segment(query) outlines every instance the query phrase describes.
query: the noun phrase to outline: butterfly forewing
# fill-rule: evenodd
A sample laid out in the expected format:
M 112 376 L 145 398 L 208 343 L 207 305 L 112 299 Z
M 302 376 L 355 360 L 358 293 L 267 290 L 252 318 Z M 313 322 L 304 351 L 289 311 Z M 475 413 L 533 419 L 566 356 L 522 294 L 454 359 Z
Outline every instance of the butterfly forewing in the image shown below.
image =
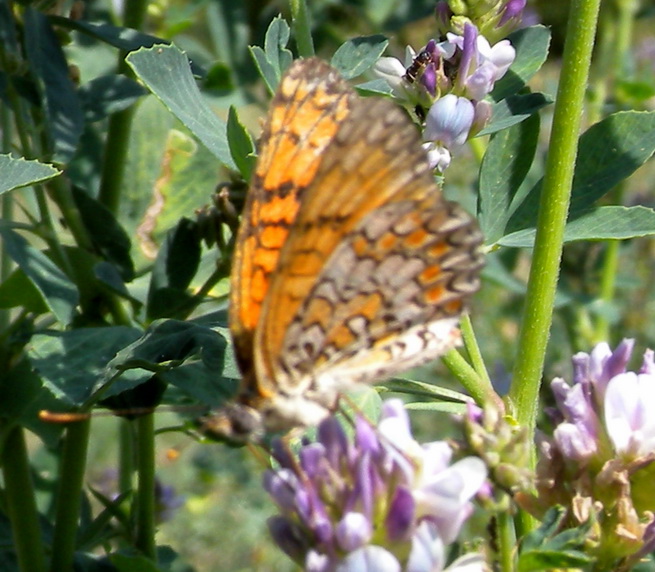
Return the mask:
M 335 70 L 318 60 L 306 60 L 294 63 L 282 80 L 273 101 L 260 138 L 259 157 L 250 187 L 237 240 L 231 276 L 230 324 L 238 360 L 243 370 L 251 367 L 253 358 L 253 335 L 259 321 L 262 304 L 267 295 L 271 274 L 275 272 L 280 251 L 294 222 L 302 197 L 309 186 L 320 163 L 322 154 L 333 138 L 339 124 L 347 116 L 355 95 Z

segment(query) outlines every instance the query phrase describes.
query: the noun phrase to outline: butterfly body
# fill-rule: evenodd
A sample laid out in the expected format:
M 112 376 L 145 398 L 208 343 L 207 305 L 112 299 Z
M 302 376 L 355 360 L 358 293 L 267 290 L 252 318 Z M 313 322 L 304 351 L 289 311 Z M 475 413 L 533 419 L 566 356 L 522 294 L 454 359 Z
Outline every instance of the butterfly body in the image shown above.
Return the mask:
M 339 393 L 359 382 L 372 382 L 436 358 L 459 343 L 458 319 L 470 295 L 477 290 L 482 262 L 480 232 L 469 214 L 441 196 L 415 126 L 390 100 L 359 98 L 332 67 L 316 59 L 296 61 L 281 81 L 261 137 L 259 157 L 239 231 L 231 279 L 230 326 L 243 379 L 237 403 L 210 420 L 217 432 L 248 435 L 316 424 L 332 410 Z

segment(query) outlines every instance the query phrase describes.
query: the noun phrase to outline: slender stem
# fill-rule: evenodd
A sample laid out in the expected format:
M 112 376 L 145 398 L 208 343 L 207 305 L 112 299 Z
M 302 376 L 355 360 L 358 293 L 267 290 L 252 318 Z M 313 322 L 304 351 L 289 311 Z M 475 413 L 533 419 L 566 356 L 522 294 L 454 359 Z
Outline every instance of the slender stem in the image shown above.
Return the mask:
M 136 501 L 137 525 L 135 546 L 144 554 L 152 560 L 156 560 L 155 527 L 155 466 L 154 427 L 154 414 L 149 414 L 137 418 L 138 431 L 137 454 L 138 488 Z
M 497 518 L 497 527 L 499 554 L 499 563 L 501 572 L 512 572 L 516 569 L 514 557 L 516 544 L 516 533 L 513 522 L 514 522 L 509 510 L 498 511 Z
M 453 349 L 440 358 L 449 370 L 458 380 L 478 404 L 495 403 L 502 409 L 502 402 L 490 384 L 485 384 L 471 365 L 461 356 L 457 350 Z
M 46 568 L 45 563 L 45 556 L 36 504 L 32 479 L 23 429 L 18 425 L 9 430 L 3 445 L 2 456 L 3 473 L 6 495 L 7 511 L 11 524 L 14 546 L 18 560 L 19 568 L 22 572 L 44 572 Z
M 298 50 L 300 56 L 305 58 L 313 56 L 315 53 L 311 31 L 309 16 L 305 0 L 290 0 L 290 6 L 293 26 L 296 43 Z
M 135 107 L 131 106 L 127 109 L 112 115 L 109 122 L 98 200 L 112 212 L 117 213 L 119 208 L 130 138 L 130 134 Z M 140 30 L 145 18 L 148 2 L 147 0 L 126 0 L 124 7 L 124 26 Z M 121 52 L 119 56 L 118 72 L 131 77 L 132 73 L 125 61 L 126 52 Z
M 616 279 L 619 263 L 620 241 L 616 240 L 611 240 L 606 243 L 605 259 L 602 270 L 600 292 L 599 296 L 605 305 L 609 305 L 614 298 L 616 283 Z M 607 316 L 607 312 L 601 312 L 596 320 L 595 333 L 595 342 L 609 341 L 610 333 L 610 322 Z
M 551 323 L 560 264 L 564 231 L 569 205 L 572 180 L 577 149 L 577 142 L 598 14 L 600 0 L 574 0 L 571 6 L 558 93 L 542 191 L 532 265 L 528 282 L 526 299 L 519 337 L 517 358 L 508 400 L 511 411 L 519 423 L 527 427 L 530 435 L 534 433 L 538 408 L 538 395 Z
M 90 419 L 68 424 L 65 435 L 60 465 L 60 472 L 55 511 L 55 523 L 52 546 L 51 572 L 58 572 L 66 570 L 72 570 L 76 536 L 81 505 L 82 491 L 88 444 L 90 425 Z
M 478 344 L 469 314 L 465 314 L 460 321 L 460 327 L 465 347 L 468 353 L 472 365 L 478 375 L 481 379 L 483 383 L 492 388 L 492 383 L 490 378 Z

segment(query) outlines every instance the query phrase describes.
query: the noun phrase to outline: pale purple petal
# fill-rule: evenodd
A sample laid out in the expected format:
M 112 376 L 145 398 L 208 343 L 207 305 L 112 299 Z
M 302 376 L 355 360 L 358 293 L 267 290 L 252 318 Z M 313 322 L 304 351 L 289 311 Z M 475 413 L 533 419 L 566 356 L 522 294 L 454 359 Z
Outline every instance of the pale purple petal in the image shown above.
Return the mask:
M 438 572 L 442 570 L 445 563 L 445 549 L 443 540 L 439 535 L 436 526 L 424 520 L 418 527 L 416 532 L 412 540 L 412 546 L 408 563 L 406 568 L 406 572 Z
M 276 503 L 283 511 L 287 512 L 296 509 L 297 495 L 299 488 L 299 483 L 295 474 L 290 469 L 279 469 L 276 471 L 269 470 L 264 473 L 263 480 L 264 489 L 271 495 Z
M 401 572 L 401 566 L 395 556 L 385 549 L 379 546 L 371 545 L 353 552 L 336 565 L 335 572 Z
M 335 528 L 335 537 L 341 549 L 347 552 L 351 552 L 360 548 L 367 544 L 371 539 L 373 531 L 370 523 L 366 516 L 360 513 L 354 512 L 349 512 L 344 515 Z
M 487 470 L 483 461 L 476 457 L 466 457 L 431 478 L 425 480 L 420 489 L 413 491 L 417 506 L 417 517 L 428 516 L 438 525 L 440 534 L 446 543 L 450 543 L 455 539 L 463 522 L 468 518 L 472 509 L 469 501 L 481 488 L 487 478 Z
M 486 62 L 479 67 L 466 79 L 466 94 L 470 99 L 478 101 L 483 99 L 492 90 L 496 77 L 496 68 L 491 62 Z
M 305 572 L 333 572 L 333 563 L 327 555 L 319 553 L 311 549 L 307 554 L 304 568 Z
M 612 353 L 609 345 L 605 342 L 601 342 L 594 347 L 590 355 L 589 373 L 592 380 L 601 380 L 604 376 L 604 367 L 607 360 L 611 357 Z M 609 381 L 607 378 L 605 381 Z
M 558 447 L 565 457 L 579 461 L 586 460 L 596 454 L 597 450 L 597 445 L 596 440 L 580 427 L 570 423 L 561 423 L 556 428 L 554 432 L 554 437 Z
M 634 346 L 634 339 L 629 339 L 627 338 L 622 340 L 606 361 L 604 367 L 603 378 L 608 380 L 617 375 L 626 371 L 626 367 L 631 357 Z
M 636 454 L 641 440 L 641 428 L 644 423 L 644 411 L 642 399 L 639 390 L 638 376 L 633 372 L 628 372 L 614 377 L 608 384 L 605 399 L 605 423 L 607 431 L 617 452 L 624 454 Z
M 647 374 L 651 375 L 655 375 L 655 363 L 654 359 L 655 357 L 655 353 L 652 349 L 647 349 L 644 354 L 643 359 L 643 363 L 639 373 Z
M 422 445 L 423 453 L 423 464 L 422 473 L 425 478 L 429 478 L 433 475 L 438 473 L 448 468 L 452 458 L 452 449 L 446 441 L 436 441 Z
M 428 157 L 428 161 L 432 169 L 436 169 L 442 173 L 447 169 L 450 164 L 452 157 L 450 152 L 446 148 L 439 144 L 436 144 L 432 142 L 422 144 L 425 150 L 426 149 Z
M 475 116 L 475 110 L 472 102 L 465 98 L 452 94 L 448 94 L 435 102 L 429 110 L 423 135 L 424 141 L 438 141 L 451 150 L 455 147 L 463 145 L 466 141 Z
M 496 70 L 495 81 L 503 77 L 513 62 L 516 56 L 516 51 L 509 41 L 510 40 L 502 40 L 491 47 L 488 57 L 489 61 L 495 66 Z
M 614 377 L 608 384 L 605 403 L 605 414 L 607 431 L 618 452 L 626 454 L 636 454 L 645 455 L 655 452 L 655 377 L 647 374 L 636 374 L 631 371 Z

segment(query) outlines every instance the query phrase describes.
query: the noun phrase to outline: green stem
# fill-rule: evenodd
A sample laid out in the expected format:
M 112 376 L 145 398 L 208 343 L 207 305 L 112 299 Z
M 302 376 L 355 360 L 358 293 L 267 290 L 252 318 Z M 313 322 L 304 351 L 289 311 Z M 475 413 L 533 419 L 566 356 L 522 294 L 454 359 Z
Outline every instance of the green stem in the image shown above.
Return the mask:
M 131 106 L 127 109 L 112 115 L 109 121 L 107 140 L 105 147 L 100 189 L 98 199 L 103 204 L 113 213 L 117 213 L 119 208 L 130 140 L 130 134 L 135 107 Z M 146 15 L 148 0 L 126 0 L 124 7 L 124 26 L 139 30 L 142 26 Z M 124 60 L 128 52 L 122 51 L 119 56 L 118 72 L 129 77 L 134 76 Z
M 132 490 L 132 477 L 134 470 L 134 423 L 124 418 L 117 418 L 119 425 L 119 464 L 118 487 L 119 493 L 122 494 Z
M 34 492 L 23 428 L 16 426 L 9 430 L 4 443 L 2 454 L 3 473 L 6 495 L 7 511 L 11 524 L 14 546 L 18 560 L 19 568 L 22 572 L 45 572 L 45 556 Z
M 606 248 L 604 262 L 602 270 L 600 292 L 600 300 L 602 300 L 604 308 L 601 309 L 607 308 L 614 298 L 616 279 L 619 263 L 619 256 L 621 244 L 619 240 L 611 240 L 606 242 Z M 610 341 L 610 323 L 607 316 L 607 312 L 603 311 L 597 317 L 595 329 L 595 338 L 594 342 Z
M 578 138 L 600 0 L 573 0 L 571 8 L 560 77 L 560 83 L 554 113 L 552 130 L 542 190 L 532 264 L 528 281 L 526 299 L 519 337 L 517 359 L 513 374 L 513 380 L 508 397 L 510 412 L 533 435 L 535 430 L 540 385 L 552 318 L 554 302 L 559 272 L 564 232 L 568 211 Z
M 290 0 L 290 7 L 295 38 L 298 52 L 301 57 L 306 58 L 313 56 L 315 53 L 311 31 L 311 27 L 309 17 L 305 0 Z
M 60 472 L 56 503 L 52 551 L 51 572 L 58 572 L 66 570 L 72 570 L 76 537 L 82 497 L 82 491 L 87 453 L 90 425 L 90 419 L 68 424 L 65 435 L 60 465 Z
M 495 403 L 502 411 L 503 407 L 502 402 L 490 384 L 485 384 L 482 379 L 475 370 L 461 355 L 457 350 L 453 349 L 440 358 L 444 364 L 473 398 L 477 404 L 481 406 L 486 403 Z
M 463 341 L 473 367 L 483 383 L 493 390 L 492 383 L 490 378 L 484 361 L 482 357 L 469 314 L 465 314 L 460 321 L 460 327 L 462 334 Z
M 497 518 L 497 527 L 499 555 L 499 563 L 501 572 L 512 572 L 516 569 L 515 562 L 516 533 L 513 522 L 514 522 L 509 510 L 498 511 Z
M 155 473 L 154 414 L 149 414 L 137 418 L 138 430 L 137 454 L 138 486 L 136 505 L 137 527 L 135 545 L 141 552 L 154 561 L 156 557 L 155 530 Z

